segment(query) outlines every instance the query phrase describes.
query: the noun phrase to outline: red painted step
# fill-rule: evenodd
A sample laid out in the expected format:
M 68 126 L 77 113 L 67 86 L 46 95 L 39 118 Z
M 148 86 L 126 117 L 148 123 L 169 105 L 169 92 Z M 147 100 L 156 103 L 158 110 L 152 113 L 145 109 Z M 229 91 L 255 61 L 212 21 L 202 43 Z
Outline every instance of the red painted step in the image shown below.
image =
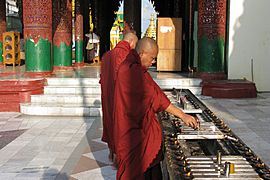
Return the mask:
M 26 79 L 24 80 L 0 80 L 0 112 L 8 112 L 6 111 L 13 112 L 20 112 L 20 103 L 29 102 L 30 102 L 30 96 L 33 94 L 43 94 L 44 92 L 44 87 L 46 84 L 46 79 Z
M 256 88 L 255 83 L 245 80 L 213 80 L 211 81 L 204 81 L 202 84 L 202 95 L 209 96 L 211 96 L 215 98 L 256 98 L 257 96 L 257 92 Z

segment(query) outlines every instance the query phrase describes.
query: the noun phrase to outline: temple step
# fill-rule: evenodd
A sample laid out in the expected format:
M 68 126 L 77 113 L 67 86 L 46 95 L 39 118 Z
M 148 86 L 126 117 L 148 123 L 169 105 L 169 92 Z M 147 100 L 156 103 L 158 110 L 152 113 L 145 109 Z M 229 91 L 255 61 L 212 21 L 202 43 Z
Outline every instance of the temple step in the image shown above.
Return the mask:
M 100 87 L 96 85 L 97 86 L 92 85 L 94 86 L 45 86 L 44 89 L 44 94 L 58 94 L 63 95 L 63 94 L 67 95 L 71 94 L 76 95 L 89 95 L 93 94 L 100 95 L 101 93 L 101 89 Z
M 44 85 L 46 85 L 46 80 L 44 79 L 18 79 L 20 80 L 12 79 L 8 79 L 6 80 L 0 80 L 0 112 L 7 112 L 5 111 L 14 112 L 20 112 L 20 103 L 30 102 L 30 95 L 35 94 L 43 94 Z
M 165 79 L 160 79 L 154 78 L 155 82 L 160 86 L 160 88 L 165 90 L 168 89 L 176 88 L 177 89 L 189 89 L 193 94 L 197 95 L 201 95 L 201 84 L 202 80 L 197 78 L 178 78 L 180 79 L 170 78 L 169 77 Z
M 85 96 L 79 95 L 70 95 L 52 94 L 46 94 L 42 95 L 32 95 L 31 98 L 31 102 L 34 103 L 46 103 L 67 104 L 77 104 L 89 106 L 96 106 L 101 104 L 101 99 L 100 95 L 89 95 Z
M 97 78 L 47 78 L 47 82 L 48 86 L 78 86 L 82 87 L 87 86 L 98 86 L 99 84 L 99 79 Z
M 37 103 L 22 103 L 20 107 L 21 109 L 21 113 L 23 113 L 29 115 L 35 115 L 54 116 L 82 116 L 99 117 L 103 114 L 102 113 L 101 107 L 90 106 L 75 104 L 53 104 L 55 103 L 50 104 L 46 103 L 47 104 Z
M 48 85 L 49 86 L 44 89 L 50 89 L 54 87 L 59 89 L 59 87 L 64 88 L 58 90 L 60 94 L 67 92 L 68 94 L 66 87 L 71 87 L 71 86 L 77 89 L 78 90 L 68 90 L 72 92 L 76 91 L 77 94 L 80 94 L 82 92 L 88 93 L 88 92 L 87 88 L 85 89 L 83 88 L 87 87 L 95 86 L 100 87 L 99 83 L 99 79 L 91 78 L 48 78 L 47 81 Z M 154 78 L 155 82 L 159 85 L 161 89 L 170 89 L 174 88 L 181 89 L 189 89 L 193 92 L 192 93 L 196 95 L 200 95 L 201 93 L 201 84 L 202 80 L 197 78 L 178 78 L 180 79 L 170 78 L 162 79 Z M 52 92 L 49 90 L 45 90 L 45 94 L 48 94 Z M 96 92 L 91 91 L 91 95 L 93 93 L 100 93 L 98 89 Z
M 0 102 L 0 112 L 20 112 L 20 103 L 18 102 Z
M 97 116 L 101 116 L 101 90 L 99 82 L 99 79 L 95 78 L 47 78 L 47 86 L 44 87 L 44 95 L 31 95 L 31 103 L 21 103 L 21 112 L 28 115 L 35 115 L 58 116 L 91 116 L 95 117 Z
M 102 113 L 101 108 L 101 90 L 99 82 L 99 78 L 47 78 L 47 86 L 44 87 L 44 95 L 31 95 L 31 103 L 21 103 L 21 112 L 28 115 L 35 115 L 58 116 L 101 116 Z M 167 78 L 169 79 L 155 79 L 162 89 L 183 88 L 187 88 L 191 90 L 194 94 L 201 94 L 200 79 L 191 78 L 187 78 L 173 79 Z

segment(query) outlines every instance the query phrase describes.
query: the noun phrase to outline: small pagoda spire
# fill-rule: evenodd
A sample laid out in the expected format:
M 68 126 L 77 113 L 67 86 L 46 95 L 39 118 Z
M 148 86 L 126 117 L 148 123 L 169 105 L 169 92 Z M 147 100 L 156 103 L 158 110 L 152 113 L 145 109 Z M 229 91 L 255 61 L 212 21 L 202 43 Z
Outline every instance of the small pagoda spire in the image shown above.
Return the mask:
M 155 39 L 156 41 L 156 29 L 155 25 L 154 14 L 151 14 L 150 24 L 149 25 L 146 31 L 145 36 L 145 37 L 149 37 Z
M 89 9 L 89 30 L 91 34 L 92 32 L 93 34 L 94 26 L 92 18 L 92 11 L 90 6 Z

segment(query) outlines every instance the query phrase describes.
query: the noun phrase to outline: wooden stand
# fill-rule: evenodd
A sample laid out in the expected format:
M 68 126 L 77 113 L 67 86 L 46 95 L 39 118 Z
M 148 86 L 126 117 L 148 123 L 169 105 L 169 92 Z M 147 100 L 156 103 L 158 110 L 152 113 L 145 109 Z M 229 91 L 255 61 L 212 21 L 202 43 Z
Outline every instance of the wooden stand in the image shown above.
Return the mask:
M 3 63 L 5 67 L 7 63 L 8 64 L 13 64 L 13 66 L 14 68 L 16 64 L 19 64 L 19 66 L 21 62 L 20 59 L 20 33 L 18 32 L 7 32 L 3 33 Z

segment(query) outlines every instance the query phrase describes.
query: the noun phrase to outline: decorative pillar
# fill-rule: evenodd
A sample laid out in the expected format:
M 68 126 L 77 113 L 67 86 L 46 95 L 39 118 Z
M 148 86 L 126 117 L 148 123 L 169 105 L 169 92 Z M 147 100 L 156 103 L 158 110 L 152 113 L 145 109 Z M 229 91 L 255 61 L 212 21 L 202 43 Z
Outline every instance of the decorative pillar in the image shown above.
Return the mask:
M 69 0 L 60 0 L 58 1 L 54 1 L 53 4 L 53 32 L 54 30 L 53 39 L 53 50 L 54 68 L 60 67 L 71 66 L 72 64 L 72 49 L 71 45 L 72 31 L 72 8 L 71 1 Z
M 124 3 L 124 20 L 131 28 L 132 29 L 136 31 L 136 35 L 137 35 L 139 39 L 141 36 L 141 0 L 125 0 Z
M 4 0 L 0 0 L 0 66 L 3 62 L 3 39 L 2 35 L 6 30 L 6 1 Z
M 24 30 L 25 46 L 26 72 L 52 72 L 52 54 L 51 50 L 52 42 L 52 0 L 23 0 L 23 8 Z
M 75 57 L 76 65 L 83 65 L 84 61 L 83 50 L 84 49 L 83 42 L 83 14 L 81 6 L 82 6 L 82 1 L 80 0 L 75 0 Z
M 199 74 L 202 78 L 205 77 L 210 77 L 210 79 L 223 79 L 226 77 L 225 72 L 225 65 L 224 61 L 225 45 L 226 20 L 226 0 L 198 0 L 198 14 L 199 19 L 198 28 L 198 68 Z

